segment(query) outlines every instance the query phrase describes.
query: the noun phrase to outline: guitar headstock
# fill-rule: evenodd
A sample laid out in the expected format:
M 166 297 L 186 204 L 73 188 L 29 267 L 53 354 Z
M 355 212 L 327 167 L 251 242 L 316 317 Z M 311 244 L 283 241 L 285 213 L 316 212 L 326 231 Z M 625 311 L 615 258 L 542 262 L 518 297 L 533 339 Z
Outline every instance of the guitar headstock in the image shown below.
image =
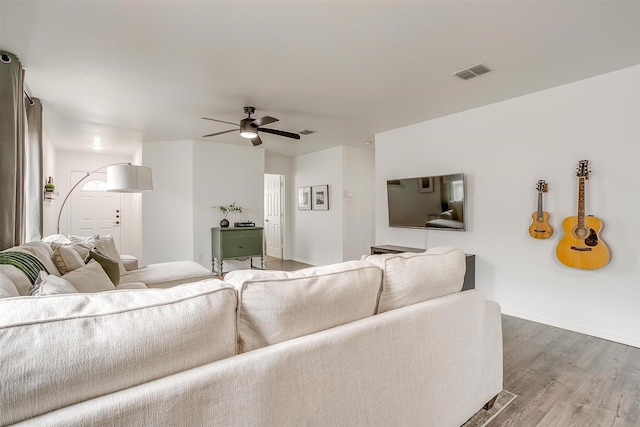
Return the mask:
M 589 161 L 587 160 L 580 160 L 578 163 L 576 176 L 584 178 L 588 180 L 589 178 Z
M 548 183 L 544 180 L 539 180 L 536 186 L 536 190 L 539 192 L 541 192 L 546 193 L 548 190 Z

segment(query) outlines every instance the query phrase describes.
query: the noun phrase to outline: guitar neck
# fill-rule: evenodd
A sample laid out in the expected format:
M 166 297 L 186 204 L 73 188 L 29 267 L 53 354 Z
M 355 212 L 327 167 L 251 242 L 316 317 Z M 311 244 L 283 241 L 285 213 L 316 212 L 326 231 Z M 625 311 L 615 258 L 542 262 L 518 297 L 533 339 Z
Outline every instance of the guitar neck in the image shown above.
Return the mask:
M 585 177 L 579 177 L 578 194 L 578 215 L 577 228 L 584 228 L 585 220 Z
M 542 221 L 543 219 L 543 210 L 542 197 L 542 193 L 540 190 L 538 193 L 538 207 L 537 211 L 538 221 Z

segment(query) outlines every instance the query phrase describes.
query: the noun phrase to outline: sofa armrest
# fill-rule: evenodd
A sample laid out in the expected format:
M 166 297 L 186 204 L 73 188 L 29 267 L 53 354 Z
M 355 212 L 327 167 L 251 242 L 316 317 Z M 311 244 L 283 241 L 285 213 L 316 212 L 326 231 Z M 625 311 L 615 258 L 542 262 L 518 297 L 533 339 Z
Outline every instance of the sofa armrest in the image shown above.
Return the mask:
M 138 259 L 131 255 L 120 255 L 120 260 L 124 266 L 126 271 L 130 271 L 137 270 L 138 268 Z

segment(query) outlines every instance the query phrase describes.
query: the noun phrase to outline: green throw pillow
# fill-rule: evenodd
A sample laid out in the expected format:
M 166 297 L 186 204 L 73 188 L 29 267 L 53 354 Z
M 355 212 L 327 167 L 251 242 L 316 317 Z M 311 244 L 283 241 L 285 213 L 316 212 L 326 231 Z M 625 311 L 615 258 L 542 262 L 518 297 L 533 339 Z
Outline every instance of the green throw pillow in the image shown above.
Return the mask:
M 94 249 L 89 252 L 89 259 L 93 259 L 97 261 L 101 266 L 115 286 L 119 285 L 120 275 L 120 271 L 119 267 L 118 262 Z

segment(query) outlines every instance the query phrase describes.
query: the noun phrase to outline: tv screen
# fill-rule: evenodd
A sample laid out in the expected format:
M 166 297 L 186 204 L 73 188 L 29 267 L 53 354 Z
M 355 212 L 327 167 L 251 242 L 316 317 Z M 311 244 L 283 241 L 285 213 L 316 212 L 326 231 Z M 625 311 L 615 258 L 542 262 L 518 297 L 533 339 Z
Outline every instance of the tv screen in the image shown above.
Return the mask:
M 466 231 L 465 192 L 465 178 L 463 173 L 388 180 L 387 187 L 389 222 L 389 227 L 420 228 L 462 231 Z

